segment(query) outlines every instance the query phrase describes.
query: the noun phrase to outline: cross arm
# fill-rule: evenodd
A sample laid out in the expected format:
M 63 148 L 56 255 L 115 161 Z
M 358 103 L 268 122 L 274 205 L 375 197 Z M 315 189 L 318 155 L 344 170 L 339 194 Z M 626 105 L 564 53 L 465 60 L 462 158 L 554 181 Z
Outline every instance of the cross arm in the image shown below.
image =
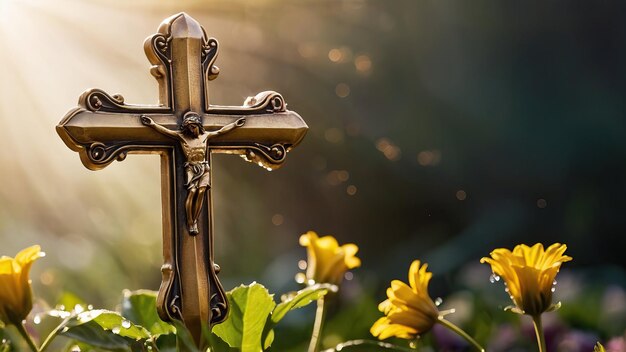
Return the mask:
M 178 129 L 179 123 L 175 117 L 175 113 L 166 108 L 158 106 L 139 106 L 125 105 L 121 96 L 110 96 L 100 90 L 93 90 L 85 93 L 79 101 L 79 107 L 68 112 L 57 127 L 57 132 L 68 147 L 78 153 L 84 165 L 91 170 L 102 169 L 115 160 L 123 161 L 128 153 L 156 153 L 161 151 L 164 146 L 171 146 L 175 141 L 164 135 L 141 123 L 140 116 L 146 115 L 165 128 L 174 131 Z M 226 133 L 211 138 L 210 147 L 211 152 L 237 154 L 242 155 L 247 160 L 269 169 L 276 169 L 284 162 L 287 152 L 304 138 L 308 127 L 297 113 L 285 109 L 284 100 L 271 98 L 271 99 L 241 107 L 216 107 L 202 114 L 204 128 L 208 131 L 214 131 L 234 122 L 243 116 L 247 119 L 245 125 Z M 267 91 L 256 96 L 271 96 Z M 268 111 L 267 103 L 272 107 Z

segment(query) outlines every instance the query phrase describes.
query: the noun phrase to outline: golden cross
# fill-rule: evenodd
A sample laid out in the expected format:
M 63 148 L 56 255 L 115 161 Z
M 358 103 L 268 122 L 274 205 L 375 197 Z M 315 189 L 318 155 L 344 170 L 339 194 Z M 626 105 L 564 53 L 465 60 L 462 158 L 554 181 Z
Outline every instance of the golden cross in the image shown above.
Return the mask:
M 152 67 L 150 71 L 159 83 L 159 105 L 127 105 L 121 95 L 110 95 L 99 89 L 90 89 L 79 97 L 79 106 L 69 111 L 56 128 L 67 147 L 79 153 L 82 163 L 91 170 L 102 169 L 115 160 L 122 161 L 128 153 L 142 153 L 157 154 L 161 157 L 163 244 L 162 280 L 157 301 L 157 308 L 162 320 L 180 319 L 191 331 L 197 344 L 201 344 L 202 326 L 220 323 L 226 318 L 228 309 L 226 297 L 217 276 L 220 268 L 213 261 L 213 226 L 210 178 L 211 153 L 237 154 L 268 169 L 278 168 L 284 162 L 287 152 L 302 140 L 308 128 L 306 124 L 297 113 L 287 110 L 283 97 L 276 92 L 266 91 L 249 98 L 239 107 L 209 105 L 208 82 L 217 77 L 219 70 L 214 64 L 218 51 L 218 41 L 208 37 L 199 23 L 185 13 L 180 13 L 162 21 L 157 33 L 146 39 L 143 47 Z

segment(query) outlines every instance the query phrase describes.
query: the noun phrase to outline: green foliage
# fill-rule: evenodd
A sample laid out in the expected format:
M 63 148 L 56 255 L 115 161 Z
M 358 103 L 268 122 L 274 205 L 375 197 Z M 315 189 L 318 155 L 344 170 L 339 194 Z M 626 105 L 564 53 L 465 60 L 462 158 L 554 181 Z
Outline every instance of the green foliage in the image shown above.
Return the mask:
M 316 285 L 309 286 L 299 291 L 287 293 L 281 297 L 282 302 L 278 304 L 272 313 L 271 318 L 271 322 L 275 324 L 282 320 L 287 313 L 291 310 L 307 306 L 307 305 L 325 295 L 330 291 L 333 292 L 337 292 L 338 290 L 337 286 L 329 284 L 314 284 Z
M 253 283 L 248 286 L 242 285 L 234 289 L 227 293 L 227 297 L 230 304 L 230 313 L 228 318 L 225 322 L 214 327 L 213 332 L 223 340 L 231 347 L 240 349 L 243 351 L 257 351 L 262 350 L 261 343 L 263 333 L 269 316 L 276 305 L 272 297 L 264 286 L 257 283 Z M 271 345 L 273 337 L 269 337 L 264 343 L 264 347 Z
M 0 340 L 0 352 L 9 352 L 11 347 L 10 342 L 6 340 L 2 340 L 1 342 Z
M 177 352 L 176 328 L 160 320 L 156 310 L 156 292 L 142 290 L 133 292 L 125 290 L 122 305 L 122 313 L 106 310 L 89 310 L 72 314 L 60 327 L 60 334 L 76 341 L 69 346 L 79 346 L 82 351 L 97 351 L 101 349 L 112 351 L 133 351 L 156 350 L 164 352 Z
M 159 317 L 155 308 L 157 295 L 154 291 L 145 290 L 133 291 L 125 290 L 123 298 L 121 315 L 133 323 L 141 326 L 148 330 L 152 337 L 157 337 L 163 335 L 176 333 L 176 329 L 170 324 L 163 322 Z
M 223 340 L 232 348 L 243 351 L 258 351 L 268 349 L 274 341 L 274 328 L 285 316 L 289 311 L 306 306 L 331 291 L 336 291 L 336 286 L 325 284 L 311 286 L 296 292 L 291 292 L 282 296 L 281 303 L 276 304 L 273 297 L 263 285 L 256 283 L 248 285 L 242 285 L 227 293 L 231 311 L 227 320 L 213 328 L 213 333 Z
M 146 340 L 151 338 L 149 331 L 144 328 L 129 321 L 116 312 L 104 310 L 90 310 L 76 315 L 69 320 L 61 334 L 89 344 L 98 347 L 104 348 L 115 351 L 124 350 L 132 345 L 137 341 Z

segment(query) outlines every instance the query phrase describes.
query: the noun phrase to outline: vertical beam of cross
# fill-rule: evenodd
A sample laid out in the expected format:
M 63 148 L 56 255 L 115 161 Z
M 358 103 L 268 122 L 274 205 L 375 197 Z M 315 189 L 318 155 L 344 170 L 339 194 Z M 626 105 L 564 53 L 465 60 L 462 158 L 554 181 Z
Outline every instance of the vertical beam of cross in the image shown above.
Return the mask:
M 163 243 L 162 281 L 157 302 L 160 316 L 165 320 L 179 319 L 189 328 L 197 343 L 201 344 L 202 326 L 219 323 L 226 318 L 228 304 L 222 286 L 217 278 L 218 266 L 214 264 L 213 247 L 213 227 L 210 170 L 212 153 L 237 154 L 268 169 L 275 169 L 281 166 L 288 152 L 302 140 L 308 128 L 306 124 L 297 113 L 287 110 L 285 102 L 279 93 L 268 91 L 247 99 L 244 105 L 235 107 L 210 105 L 209 101 L 208 82 L 217 77 L 219 70 L 214 64 L 218 50 L 217 40 L 207 37 L 199 23 L 186 14 L 181 13 L 164 20 L 156 34 L 148 38 L 144 44 L 146 55 L 153 66 L 150 71 L 159 83 L 159 105 L 127 105 L 121 95 L 110 95 L 99 89 L 88 90 L 79 99 L 79 106 L 69 111 L 56 128 L 67 147 L 79 153 L 82 162 L 88 169 L 97 170 L 105 167 L 115 160 L 121 161 L 130 153 L 148 153 L 161 155 Z

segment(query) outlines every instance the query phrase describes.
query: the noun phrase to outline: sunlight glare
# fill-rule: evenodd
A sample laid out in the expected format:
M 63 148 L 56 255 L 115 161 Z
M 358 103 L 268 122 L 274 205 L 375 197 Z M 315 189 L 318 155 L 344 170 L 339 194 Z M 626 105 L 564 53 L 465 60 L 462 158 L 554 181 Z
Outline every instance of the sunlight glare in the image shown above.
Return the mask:
M 10 22 L 12 8 L 15 7 L 15 0 L 0 0 L 0 26 L 4 26 L 4 24 Z

